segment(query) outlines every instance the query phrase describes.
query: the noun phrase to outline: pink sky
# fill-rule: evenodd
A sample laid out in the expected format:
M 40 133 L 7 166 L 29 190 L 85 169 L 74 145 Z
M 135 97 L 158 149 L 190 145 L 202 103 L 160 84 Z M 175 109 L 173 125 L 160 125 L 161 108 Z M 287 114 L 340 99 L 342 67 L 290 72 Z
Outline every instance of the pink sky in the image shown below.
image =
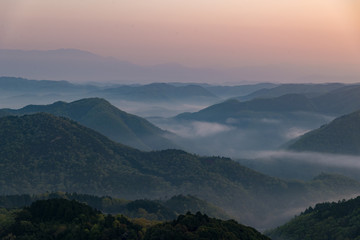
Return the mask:
M 360 13 L 358 0 L 195 0 L 191 1 L 177 0 L 57 0 L 0 0 L 0 49 L 37 49 L 42 50 L 64 48 L 75 48 L 90 51 L 103 56 L 110 56 L 140 64 L 157 64 L 171 62 L 181 63 L 187 66 L 202 67 L 232 68 L 255 65 L 284 64 L 323 66 L 337 65 L 354 67 L 360 64 Z

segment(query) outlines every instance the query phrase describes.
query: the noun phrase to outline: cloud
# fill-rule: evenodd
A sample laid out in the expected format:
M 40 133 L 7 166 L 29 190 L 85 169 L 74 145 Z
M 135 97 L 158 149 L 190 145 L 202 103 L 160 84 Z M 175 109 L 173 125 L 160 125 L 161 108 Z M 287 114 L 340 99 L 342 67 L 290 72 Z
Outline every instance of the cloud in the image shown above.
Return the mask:
M 293 139 L 303 135 L 311 130 L 312 129 L 306 129 L 294 127 L 293 127 L 289 129 L 284 133 L 284 136 L 285 138 L 291 140 L 289 139 Z
M 225 125 L 217 123 L 205 122 L 195 121 L 194 121 L 181 125 L 172 125 L 166 130 L 168 130 L 182 137 L 189 138 L 196 138 L 207 137 L 226 132 L 232 130 L 232 127 Z
M 211 103 L 198 104 L 171 102 L 153 102 L 149 101 L 149 102 L 134 101 L 119 99 L 108 99 L 111 103 L 120 109 L 129 113 L 137 115 L 142 117 L 149 118 L 156 116 L 165 118 L 172 117 L 178 114 L 185 112 L 196 112 L 206 107 Z
M 318 164 L 339 167 L 357 168 L 360 169 L 360 156 L 350 155 L 344 155 L 332 154 L 309 152 L 303 152 L 281 151 L 251 151 L 249 152 L 243 152 L 241 157 L 251 159 L 255 159 L 269 162 L 278 160 L 279 159 L 287 159 L 290 161 L 294 161 L 306 163 Z
M 278 119 L 264 118 L 259 120 L 261 121 L 260 122 L 268 124 L 280 124 L 281 122 L 282 121 Z
M 239 120 L 235 118 L 228 118 L 228 120 L 227 118 L 225 122 L 228 124 L 235 124 L 239 123 Z
M 242 164 L 253 169 L 272 176 L 281 178 L 292 179 L 297 179 L 308 180 L 313 178 L 324 172 L 329 173 L 335 173 L 350 177 L 355 179 L 360 180 L 359 172 L 360 168 L 360 156 L 348 155 L 330 154 L 310 152 L 273 151 L 244 151 L 235 159 Z

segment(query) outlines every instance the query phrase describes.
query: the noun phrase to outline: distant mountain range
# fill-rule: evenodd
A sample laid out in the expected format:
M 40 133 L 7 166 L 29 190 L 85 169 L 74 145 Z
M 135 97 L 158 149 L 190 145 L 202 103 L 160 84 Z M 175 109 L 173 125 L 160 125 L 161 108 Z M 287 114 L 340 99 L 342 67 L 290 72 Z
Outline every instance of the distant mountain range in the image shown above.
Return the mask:
M 0 49 L 0 76 L 12 76 L 36 79 L 59 80 L 66 80 L 78 82 L 109 82 L 125 84 L 137 83 L 168 82 L 190 82 L 209 83 L 216 84 L 220 82 L 225 83 L 248 82 L 277 82 L 285 80 L 291 82 L 353 82 L 357 80 L 359 76 L 357 69 L 339 69 L 335 67 L 330 69 L 317 66 L 274 65 L 245 66 L 231 69 L 193 68 L 174 63 L 168 63 L 149 66 L 143 66 L 114 58 L 100 56 L 93 53 L 76 49 L 34 50 L 27 51 L 23 50 Z
M 24 104 L 29 102 L 38 103 L 60 101 L 72 101 L 80 98 L 99 97 L 123 103 L 126 102 L 133 102 L 156 106 L 176 104 L 176 105 L 183 104 L 202 105 L 207 106 L 219 102 L 223 99 L 240 95 L 251 92 L 251 90 L 274 86 L 276 85 L 266 83 L 250 85 L 228 86 L 223 86 L 195 83 L 191 84 L 169 83 L 154 83 L 142 85 L 138 84 L 126 85 L 97 83 L 89 84 L 75 84 L 67 81 L 31 80 L 13 77 L 0 77 L 0 97 L 2 105 L 7 106 L 7 105 L 14 106 L 15 104 L 24 106 Z
M 236 78 L 226 73 L 217 70 L 207 69 L 197 69 L 183 66 L 179 64 L 166 64 L 150 66 L 142 66 L 110 57 L 103 57 L 89 52 L 76 49 L 61 49 L 44 51 L 34 50 L 30 51 L 18 50 L 10 50 L 0 49 L 0 76 L 13 76 L 37 79 L 60 80 L 66 80 L 80 82 L 107 82 L 128 83 L 175 82 L 216 82 L 220 79 L 227 81 L 234 81 Z
M 360 197 L 346 201 L 345 200 L 337 202 L 328 202 L 316 204 L 314 208 L 310 207 L 301 214 L 282 226 L 279 227 L 266 233 L 268 235 L 274 240 L 281 240 L 285 239 L 300 240 L 308 239 L 315 240 L 325 240 L 348 239 L 360 239 L 359 225 L 360 223 L 359 217 L 360 207 Z
M 290 93 L 275 97 L 261 97 L 246 101 L 242 101 L 233 98 L 210 106 L 196 112 L 186 112 L 178 115 L 172 118 L 170 124 L 176 125 L 172 131 L 177 132 L 176 126 L 186 126 L 190 129 L 207 125 L 219 129 L 218 133 L 212 135 L 211 138 L 199 138 L 196 134 L 190 135 L 188 143 L 184 140 L 181 144 L 186 150 L 196 152 L 203 154 L 220 154 L 236 158 L 247 151 L 270 150 L 276 150 L 284 147 L 285 143 L 325 124 L 337 117 L 360 109 L 360 85 L 347 85 L 314 97 L 309 97 L 304 93 Z M 161 121 L 157 121 L 157 125 L 165 128 Z M 176 134 L 180 135 L 183 133 L 179 130 Z M 318 88 L 314 85 L 314 92 Z M 321 88 L 326 86 L 317 86 Z
M 191 84 L 181 83 L 155 83 L 142 85 L 138 84 L 126 85 L 97 83 L 89 84 L 76 84 L 65 81 L 33 80 L 11 77 L 0 77 L 0 108 L 20 108 L 30 104 L 49 104 L 58 101 L 70 102 L 83 98 L 92 98 L 97 97 L 104 98 L 111 101 L 114 105 L 128 112 L 143 116 L 164 116 L 169 117 L 187 111 L 198 110 L 206 106 L 222 101 L 222 98 L 237 96 L 252 89 L 258 89 L 262 87 L 268 87 L 272 84 L 259 84 L 239 86 L 220 86 L 195 83 Z
M 235 105 L 232 102 L 232 107 L 224 106 L 227 104 L 221 104 L 216 106 L 226 108 L 234 114 L 240 111 L 265 111 L 269 112 L 280 111 L 310 111 L 338 116 L 344 114 L 360 109 L 360 85 L 346 85 L 338 83 L 326 84 L 287 84 L 277 85 L 265 83 L 249 85 L 229 86 L 221 86 L 202 84 L 187 84 L 155 83 L 143 85 L 88 85 L 75 84 L 65 81 L 50 81 L 46 80 L 40 81 L 9 77 L 0 77 L 0 92 L 4 101 L 12 102 L 23 101 L 37 101 L 44 99 L 47 101 L 56 99 L 69 101 L 75 99 L 93 97 L 100 97 L 111 100 L 118 101 L 124 100 L 132 102 L 140 102 L 146 104 L 189 104 L 187 103 L 209 105 L 223 101 L 222 99 L 242 95 L 236 99 L 240 100 L 240 104 Z M 250 90 L 256 91 L 244 97 Z M 296 100 L 294 95 L 302 95 L 302 97 L 298 96 Z M 313 108 L 308 106 L 313 104 Z M 281 97 L 285 95 L 289 96 L 287 97 Z
M 31 80 L 23 78 L 9 77 L 0 77 L 0 90 L 3 94 L 20 93 L 24 94 L 29 93 L 58 93 L 67 92 L 65 93 L 72 92 L 84 92 L 95 91 L 98 87 L 91 85 L 86 85 L 74 84 L 67 81 L 61 81 L 39 80 Z
M 88 98 L 69 103 L 63 102 L 58 102 L 48 105 L 29 105 L 23 108 L 17 110 L 9 109 L 0 109 L 0 116 L 13 115 L 20 115 L 44 112 L 69 118 L 97 131 L 117 142 L 143 150 L 156 150 L 172 148 L 179 148 L 166 137 L 172 135 L 172 133 L 164 131 L 142 118 L 122 111 L 117 108 L 104 99 L 96 98 Z
M 175 102 L 179 101 L 184 102 L 215 102 L 220 100 L 220 98 L 201 86 L 197 85 L 174 86 L 170 84 L 164 83 L 152 83 L 152 84 L 136 86 L 122 86 L 109 88 L 102 90 L 98 91 L 94 94 L 102 96 L 108 99 L 122 99 L 131 101 L 142 102 L 149 102 L 147 101 L 156 102 Z
M 200 86 L 202 86 L 217 96 L 223 98 L 229 98 L 241 96 L 246 96 L 256 91 L 262 89 L 262 90 L 274 88 L 279 85 L 278 84 L 270 83 L 259 83 L 257 84 L 245 84 L 237 86 L 219 86 L 204 84 Z
M 279 97 L 283 95 L 290 94 L 302 94 L 310 98 L 322 95 L 324 94 L 340 88 L 347 85 L 340 83 L 328 83 L 326 84 L 283 84 L 269 88 L 265 88 L 253 91 L 252 93 L 239 97 L 239 100 L 246 101 L 244 100 L 249 100 L 257 98 L 270 98 Z
M 46 191 L 60 191 L 75 192 L 99 195 L 108 195 L 130 199 L 149 198 L 156 198 L 181 194 L 191 194 L 200 198 L 205 199 L 231 213 L 244 223 L 259 227 L 266 227 L 273 226 L 293 215 L 292 209 L 297 209 L 313 203 L 330 199 L 338 199 L 360 191 L 360 183 L 344 177 L 328 175 L 310 182 L 286 181 L 264 175 L 251 170 L 227 158 L 211 157 L 201 157 L 178 150 L 169 150 L 157 152 L 143 152 L 115 143 L 102 135 L 73 121 L 44 113 L 32 115 L 0 117 L 0 194 L 40 193 Z
M 310 100 L 303 95 L 297 94 L 288 94 L 278 97 L 265 99 L 261 98 L 248 101 L 242 102 L 236 99 L 231 99 L 221 103 L 213 105 L 195 113 L 186 113 L 178 115 L 177 118 L 184 119 L 191 119 L 207 121 L 225 121 L 230 118 L 237 118 L 248 115 L 249 113 L 264 112 L 266 113 L 277 112 L 281 113 L 286 112 L 293 112 L 300 111 L 309 112 L 313 112 L 317 109 Z
M 218 121 L 230 118 L 236 118 L 247 115 L 251 113 L 256 114 L 256 112 L 270 113 L 299 112 L 311 112 L 338 116 L 347 113 L 360 109 L 360 85 L 355 85 L 343 86 L 340 84 L 331 84 L 327 85 L 314 85 L 312 88 L 311 85 L 291 85 L 290 90 L 288 85 L 283 85 L 270 89 L 262 90 L 258 91 L 254 99 L 246 101 L 241 101 L 237 99 L 231 99 L 221 103 L 213 105 L 194 113 L 186 113 L 178 115 L 177 118 L 188 119 Z M 317 95 L 316 97 L 310 97 L 306 95 Z M 312 90 L 314 91 L 309 94 L 305 92 Z M 263 95 L 259 94 L 263 91 L 267 93 Z M 301 92 L 299 93 L 290 93 L 292 92 Z M 320 92 L 326 92 L 321 95 Z
M 334 114 L 338 116 L 356 111 L 360 109 L 360 85 L 349 85 L 329 92 L 325 94 L 319 96 L 312 99 L 316 104 L 319 110 L 325 113 L 330 114 Z
M 324 125 L 318 129 L 309 132 L 302 136 L 288 147 L 288 149 L 298 151 L 307 151 L 320 152 L 342 154 L 351 154 L 360 155 L 360 111 L 357 111 L 350 114 L 339 117 L 334 120 L 328 124 Z

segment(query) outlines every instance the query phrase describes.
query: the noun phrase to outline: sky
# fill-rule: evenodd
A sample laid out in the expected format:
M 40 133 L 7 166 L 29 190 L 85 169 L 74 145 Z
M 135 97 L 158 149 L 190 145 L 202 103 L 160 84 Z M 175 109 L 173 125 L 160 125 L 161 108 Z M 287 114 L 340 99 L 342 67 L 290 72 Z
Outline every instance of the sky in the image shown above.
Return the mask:
M 149 65 L 168 63 L 177 63 L 192 67 L 207 67 L 223 69 L 239 68 L 247 66 L 292 64 L 293 65 L 330 66 L 358 68 L 360 61 L 360 0 L 195 0 L 189 1 L 177 0 L 9 0 L 0 0 L 0 49 L 46 50 L 64 48 L 73 48 L 89 51 L 104 56 L 111 56 L 138 64 Z

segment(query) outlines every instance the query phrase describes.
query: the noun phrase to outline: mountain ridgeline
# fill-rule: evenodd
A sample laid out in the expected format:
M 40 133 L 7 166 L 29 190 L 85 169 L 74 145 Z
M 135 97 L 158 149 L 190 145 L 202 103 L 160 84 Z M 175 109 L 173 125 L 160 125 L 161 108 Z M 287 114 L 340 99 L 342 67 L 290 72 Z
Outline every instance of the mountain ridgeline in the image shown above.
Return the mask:
M 335 115 L 340 115 L 347 114 L 360 109 L 360 85 L 326 84 L 286 84 L 268 89 L 262 89 L 255 92 L 247 97 L 242 97 L 234 98 L 218 104 L 213 105 L 194 113 L 186 113 L 178 115 L 177 118 L 198 120 L 217 121 L 229 118 L 244 117 L 251 113 L 262 112 L 264 113 L 269 112 L 275 113 L 296 112 L 302 111 L 305 112 L 312 112 L 322 114 Z
M 293 143 L 288 146 L 288 149 L 298 151 L 305 151 L 320 152 L 341 154 L 360 155 L 360 111 L 357 111 L 350 114 L 339 117 L 334 120 L 328 124 L 324 125 L 318 129 L 311 131 L 302 136 L 297 140 Z
M 0 49 L 0 64 L 2 67 L 0 70 L 0 76 L 26 76 L 35 79 L 61 80 L 65 79 L 77 82 L 97 82 L 100 80 L 107 82 L 116 80 L 120 82 L 128 82 L 147 83 L 159 81 L 180 82 L 185 80 L 196 79 L 200 82 L 216 82 L 220 79 L 227 81 L 237 80 L 238 78 L 222 71 L 211 69 L 195 68 L 191 68 L 177 64 L 164 64 L 152 66 L 143 66 L 120 60 L 110 57 L 103 57 L 90 52 L 77 49 L 60 49 L 43 51 L 37 50 L 28 51 L 20 50 L 16 50 Z
M 153 152 L 143 152 L 114 142 L 102 135 L 71 120 L 44 113 L 30 115 L 18 116 L 9 116 L 0 118 L 0 195 L 31 193 L 32 194 L 48 191 L 52 192 L 59 191 L 84 193 L 94 195 L 103 195 L 124 198 L 129 200 L 147 198 L 163 198 L 180 194 L 191 194 L 222 208 L 240 221 L 253 226 L 262 228 L 272 226 L 289 218 L 292 214 L 293 209 L 303 208 L 315 202 L 337 199 L 360 192 L 360 184 L 356 181 L 331 175 L 327 175 L 309 182 L 291 181 L 286 181 L 264 175 L 244 167 L 228 158 L 212 157 L 201 157 L 178 150 L 168 150 Z
M 75 84 L 65 81 L 36 80 L 31 80 L 23 78 L 7 77 L 0 77 L 0 91 L 4 94 L 16 93 L 20 94 L 39 93 L 48 93 L 71 92 L 86 92 L 94 91 L 98 88 L 91 85 L 85 84 L 81 85 L 79 84 Z
M 17 195 L 12 195 L 0 196 L 0 208 L 12 209 L 30 206 L 34 201 L 60 198 L 70 200 L 74 200 L 85 203 L 90 206 L 103 212 L 114 214 L 122 214 L 134 218 L 142 218 L 150 220 L 155 220 L 159 221 L 172 220 L 181 214 L 184 214 L 189 211 L 192 212 L 197 212 L 199 211 L 208 215 L 208 216 L 226 220 L 232 218 L 221 209 L 205 201 L 190 195 L 185 196 L 181 195 L 174 196 L 169 199 L 163 200 L 153 200 L 145 199 L 129 200 L 104 196 L 100 197 L 92 195 L 73 193 L 53 192 L 55 193 L 47 193 L 32 195 L 27 194 Z
M 324 84 L 283 84 L 276 86 L 256 90 L 251 93 L 238 98 L 243 101 L 248 100 L 259 98 L 273 98 L 288 94 L 299 94 L 304 95 L 311 98 L 323 95 L 346 86 L 345 84 L 339 83 L 328 83 Z
M 236 99 L 231 99 L 221 103 L 213 105 L 195 113 L 186 113 L 178 115 L 177 118 L 184 119 L 190 119 L 225 122 L 229 118 L 237 118 L 246 116 L 250 113 L 263 112 L 275 112 L 283 113 L 287 112 L 306 111 L 313 112 L 317 109 L 312 102 L 307 98 L 303 95 L 297 94 L 287 94 L 279 97 L 266 99 L 267 98 L 261 99 L 263 98 L 255 99 L 250 101 L 242 102 Z
M 191 84 L 183 86 L 175 86 L 170 84 L 164 83 L 154 83 L 150 84 L 137 86 L 122 86 L 110 88 L 98 91 L 97 94 L 106 98 L 107 99 L 122 99 L 131 101 L 146 102 L 148 101 L 153 102 L 162 102 L 166 101 L 171 102 L 199 102 L 203 101 L 214 102 L 219 101 L 218 97 L 203 87 L 198 85 Z
M 0 110 L 0 116 L 11 115 L 20 115 L 44 112 L 59 116 L 67 117 L 99 132 L 115 141 L 129 146 L 143 150 L 156 150 L 172 148 L 177 148 L 176 145 L 166 138 L 167 135 L 171 135 L 171 133 L 164 131 L 142 118 L 125 112 L 120 110 L 105 100 L 100 98 L 88 98 L 69 103 L 63 102 L 58 102 L 48 105 L 29 105 L 23 108 L 17 110 L 7 109 Z

